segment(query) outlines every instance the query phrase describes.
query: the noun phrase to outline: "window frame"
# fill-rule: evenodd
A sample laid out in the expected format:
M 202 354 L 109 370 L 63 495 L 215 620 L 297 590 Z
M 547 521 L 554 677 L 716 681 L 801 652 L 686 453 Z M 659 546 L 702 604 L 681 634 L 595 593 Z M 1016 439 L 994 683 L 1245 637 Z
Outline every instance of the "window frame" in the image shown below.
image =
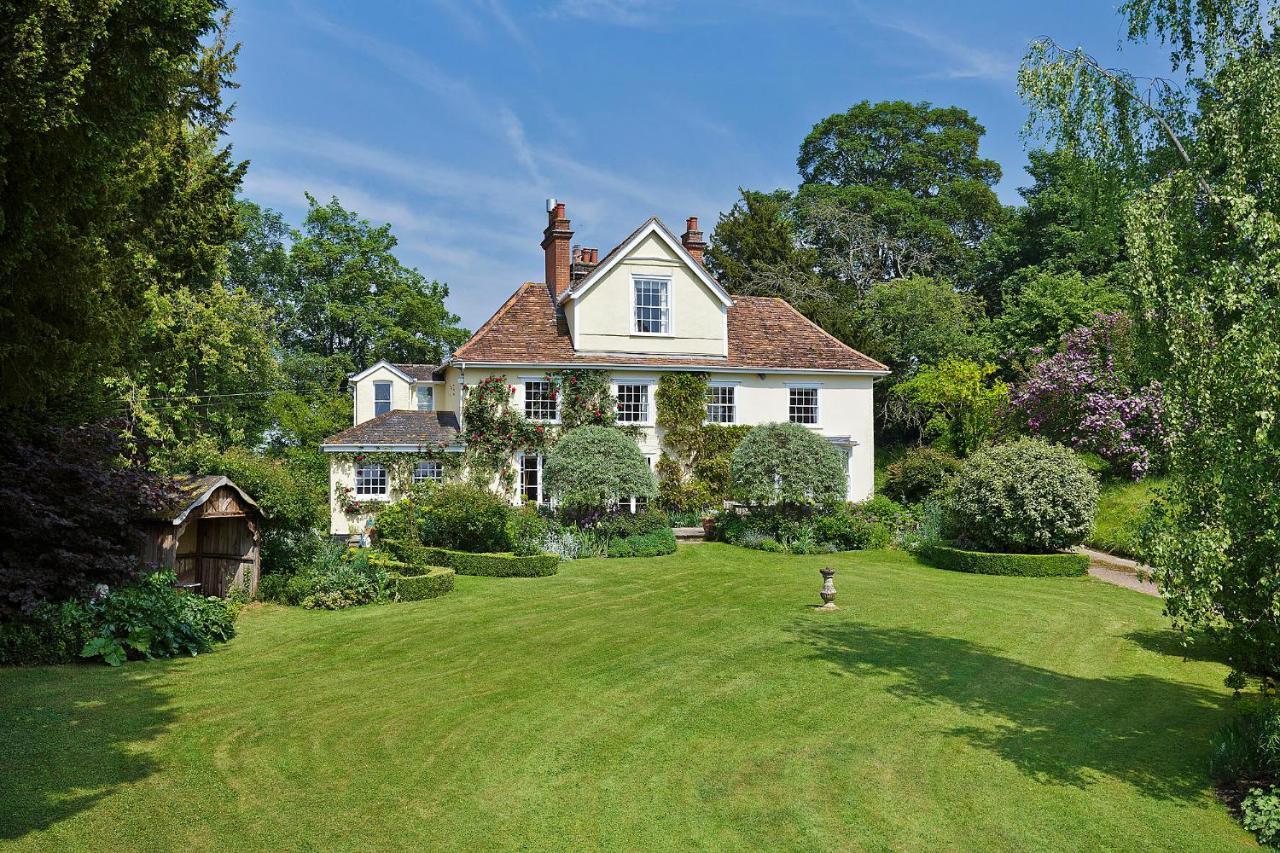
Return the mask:
M 517 455 L 517 470 L 518 478 L 517 487 L 519 500 L 521 504 L 529 503 L 525 478 L 526 471 L 525 462 L 531 459 L 535 461 L 533 470 L 536 474 L 535 499 L 532 503 L 536 506 L 547 506 L 545 491 L 544 474 L 544 454 L 523 452 Z
M 443 464 L 437 460 L 427 459 L 420 459 L 415 465 L 412 475 L 412 484 L 417 485 L 428 480 L 438 484 L 443 482 L 444 478 L 444 468 Z M 425 466 L 434 466 L 435 475 L 430 474 L 423 476 L 419 476 L 421 469 Z
M 558 424 L 560 420 L 560 404 L 559 395 L 554 393 L 554 386 L 552 382 L 544 377 L 521 377 L 522 389 L 522 410 L 526 419 L 535 423 L 550 424 Z M 536 417 L 530 414 L 530 406 L 529 393 L 531 385 L 539 385 L 546 386 L 548 397 L 554 409 L 553 417 L 549 418 Z
M 655 384 L 653 380 L 646 379 L 642 380 L 614 381 L 613 392 L 618 423 L 634 426 L 652 426 L 654 422 L 654 395 L 651 387 Z M 621 391 L 623 387 L 630 388 L 643 388 L 644 406 L 643 418 L 638 420 L 623 420 L 622 415 L 622 408 Z
M 630 325 L 632 335 L 655 337 L 674 337 L 672 301 L 672 278 L 670 274 L 647 274 L 633 273 L 632 278 L 632 291 Z M 659 331 L 640 331 L 640 308 L 659 310 L 659 320 L 665 320 L 664 328 Z M 660 285 L 660 303 L 656 306 L 642 306 L 639 301 L 641 283 L 652 283 Z
M 821 426 L 821 402 L 820 385 L 815 383 L 788 383 L 788 422 L 815 429 Z M 795 415 L 796 404 L 794 399 L 796 391 L 813 391 L 813 421 L 806 421 L 796 420 Z
M 634 495 L 630 496 L 621 503 L 628 507 L 632 516 L 647 509 L 649 503 L 648 499 Z M 657 455 L 645 453 L 645 458 L 651 474 L 653 473 L 656 465 Z
M 354 483 L 353 494 L 359 500 L 389 500 L 389 472 L 384 464 L 376 462 L 367 463 L 358 463 L 354 470 Z M 370 491 L 369 474 L 362 472 L 376 471 L 380 473 L 381 491 Z
M 372 383 L 373 393 L 373 408 L 374 418 L 393 410 L 394 392 L 393 382 L 389 380 L 377 380 Z M 384 401 L 379 399 L 379 390 L 386 389 L 386 400 Z M 385 402 L 386 410 L 379 411 L 379 405 Z
M 735 425 L 739 424 L 737 401 L 736 397 L 737 383 L 731 382 L 717 382 L 713 381 L 708 383 L 708 395 L 706 403 L 704 418 L 704 424 Z M 729 409 L 730 416 L 729 420 L 712 420 L 711 415 L 712 406 Z M 719 391 L 729 391 L 732 400 L 728 403 L 713 403 L 714 394 Z

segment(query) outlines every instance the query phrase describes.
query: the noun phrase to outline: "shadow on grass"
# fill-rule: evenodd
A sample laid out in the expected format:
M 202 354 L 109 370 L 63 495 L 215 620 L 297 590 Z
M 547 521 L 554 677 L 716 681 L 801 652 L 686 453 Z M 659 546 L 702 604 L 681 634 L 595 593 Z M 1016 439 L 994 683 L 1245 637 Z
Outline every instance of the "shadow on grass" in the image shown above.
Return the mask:
M 144 744 L 159 735 L 175 718 L 166 696 L 154 687 L 164 663 L 154 662 L 146 664 L 130 663 L 121 671 L 91 665 L 54 667 L 28 670 L 0 670 L 0 741 L 3 759 L 0 763 L 0 839 L 14 839 L 51 826 L 89 808 L 121 785 L 141 780 L 157 769 L 156 763 L 142 752 Z M 141 675 L 130 670 L 151 669 Z
M 1126 639 L 1148 651 L 1186 660 L 1217 663 L 1228 665 L 1228 652 L 1215 640 L 1203 632 L 1194 632 L 1183 634 L 1173 630 L 1147 630 L 1135 631 L 1125 635 Z
M 915 630 L 845 624 L 799 626 L 795 637 L 811 647 L 813 656 L 835 665 L 841 675 L 889 674 L 900 679 L 887 692 L 904 700 L 952 706 L 985 718 L 976 725 L 953 728 L 948 733 L 1001 756 L 1037 781 L 1084 788 L 1100 774 L 1125 782 L 1149 797 L 1165 799 L 1197 800 L 1208 785 L 1205 754 L 1208 735 L 1222 722 L 1227 697 L 1215 691 L 1144 675 L 1092 678 L 1067 675 L 1005 657 L 993 650 L 963 639 L 938 636 Z

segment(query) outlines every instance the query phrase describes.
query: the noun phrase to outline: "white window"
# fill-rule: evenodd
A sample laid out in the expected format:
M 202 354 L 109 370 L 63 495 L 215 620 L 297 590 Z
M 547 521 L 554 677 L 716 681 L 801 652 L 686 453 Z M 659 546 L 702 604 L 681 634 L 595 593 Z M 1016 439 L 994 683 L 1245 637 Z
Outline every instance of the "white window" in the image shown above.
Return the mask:
M 386 467 L 379 463 L 359 464 L 355 471 L 355 493 L 356 497 L 373 498 L 383 498 L 387 496 L 388 488 L 388 479 Z
M 391 410 L 392 397 L 392 382 L 380 381 L 373 384 L 374 394 L 374 412 L 375 416 L 383 414 Z
M 708 390 L 706 419 L 708 423 L 731 424 L 736 423 L 736 387 L 731 385 L 710 385 Z
M 667 279 L 645 278 L 635 278 L 634 283 L 634 317 L 635 321 L 634 332 L 642 334 L 670 334 L 671 326 L 669 292 L 670 283 Z
M 525 408 L 525 417 L 530 420 L 539 421 L 557 421 L 557 401 L 550 382 L 546 380 L 531 380 L 524 380 Z
M 416 465 L 413 474 L 413 483 L 416 484 L 428 481 L 439 483 L 443 481 L 443 466 L 441 462 L 430 460 L 421 460 Z
M 818 387 L 789 387 L 789 420 L 793 423 L 809 425 L 818 425 Z
M 632 515 L 644 511 L 648 505 L 648 498 L 641 496 L 633 496 L 623 501 L 623 506 L 629 508 Z M 646 461 L 652 474 L 655 461 L 655 456 L 646 456 Z
M 520 458 L 519 472 L 520 476 L 519 488 L 521 501 L 537 504 L 542 504 L 544 500 L 542 485 L 542 456 L 537 454 L 523 454 Z
M 416 386 L 416 398 L 417 410 L 428 412 L 433 411 L 434 407 L 434 388 L 430 385 L 420 384 Z
M 641 424 L 649 422 L 649 384 L 618 384 L 617 389 L 617 420 L 621 423 L 634 423 Z

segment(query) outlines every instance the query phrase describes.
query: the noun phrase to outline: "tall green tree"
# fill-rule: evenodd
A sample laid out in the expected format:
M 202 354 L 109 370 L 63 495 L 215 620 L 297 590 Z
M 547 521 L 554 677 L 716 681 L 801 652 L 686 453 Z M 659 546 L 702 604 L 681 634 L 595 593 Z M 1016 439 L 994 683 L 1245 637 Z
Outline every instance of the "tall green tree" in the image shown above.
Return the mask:
M 10 414 L 71 418 L 101 411 L 106 398 L 99 379 L 129 361 L 132 330 L 147 310 L 147 291 L 183 283 L 203 287 L 215 279 L 231 221 L 217 204 L 239 181 L 243 168 L 215 143 L 229 117 L 220 97 L 234 67 L 235 48 L 226 46 L 222 0 L 85 0 L 73 3 L 17 0 L 0 5 L 0 230 L 0 405 Z
M 739 292 L 750 285 L 753 274 L 764 268 L 779 266 L 804 265 L 806 260 L 796 245 L 792 217 L 792 194 L 784 189 L 768 193 L 739 188 L 739 199 L 727 213 L 721 214 L 714 230 L 706 256 L 708 267 L 721 283 L 732 291 Z
M 1047 40 L 1034 43 L 1019 80 L 1037 126 L 1063 146 L 1106 163 L 1130 166 L 1160 149 L 1174 154 L 1177 165 L 1127 206 L 1125 237 L 1142 312 L 1158 331 L 1170 365 L 1164 389 L 1171 481 L 1146 546 L 1166 598 L 1166 610 L 1180 628 L 1205 627 L 1227 641 L 1235 685 L 1254 675 L 1273 685 L 1280 677 L 1280 483 L 1280 316 L 1280 101 L 1280 52 L 1276 37 L 1277 9 L 1250 2 L 1211 0 L 1187 5 L 1130 0 L 1122 5 L 1132 40 L 1153 38 L 1168 46 L 1177 83 L 1142 94 L 1131 76 L 1105 68 L 1082 50 L 1063 50 Z

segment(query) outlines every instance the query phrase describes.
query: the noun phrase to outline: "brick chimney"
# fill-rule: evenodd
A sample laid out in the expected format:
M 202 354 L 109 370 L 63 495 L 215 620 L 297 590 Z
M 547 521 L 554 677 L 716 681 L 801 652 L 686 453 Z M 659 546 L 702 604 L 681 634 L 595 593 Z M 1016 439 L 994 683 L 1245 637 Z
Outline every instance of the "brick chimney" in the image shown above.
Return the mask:
M 682 245 L 700 265 L 703 264 L 703 254 L 708 244 L 703 240 L 703 233 L 698 229 L 698 217 L 688 217 L 686 224 L 686 231 L 681 238 Z
M 545 254 L 545 282 L 553 297 L 558 297 L 570 288 L 571 256 L 571 241 L 574 233 L 570 230 L 570 222 L 565 215 L 565 204 L 554 199 L 548 199 L 548 222 L 541 245 Z
M 590 274 L 599 263 L 599 256 L 598 249 L 593 248 L 575 247 L 573 251 L 570 277 L 571 283 L 575 285 Z

